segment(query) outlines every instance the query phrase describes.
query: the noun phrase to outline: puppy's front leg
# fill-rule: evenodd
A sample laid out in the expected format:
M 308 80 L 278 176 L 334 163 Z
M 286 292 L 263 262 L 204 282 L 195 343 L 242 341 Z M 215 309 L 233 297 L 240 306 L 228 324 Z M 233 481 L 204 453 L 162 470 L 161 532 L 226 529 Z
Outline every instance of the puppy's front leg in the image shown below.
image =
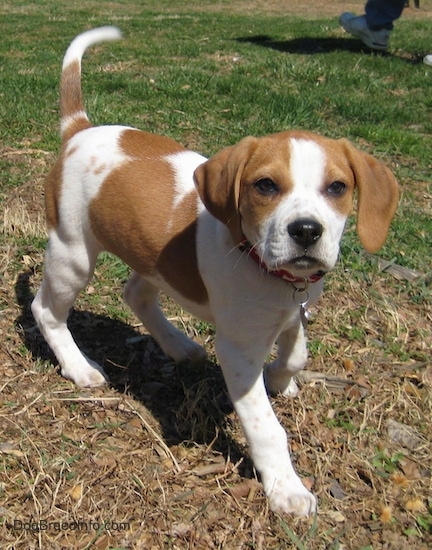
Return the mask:
M 262 373 L 261 353 L 254 354 L 245 350 L 251 347 L 256 349 L 256 345 L 243 347 L 233 342 L 227 337 L 216 335 L 216 351 L 221 364 L 230 395 L 240 420 L 249 445 L 252 459 L 261 476 L 264 489 L 268 497 L 271 510 L 280 513 L 290 513 L 296 516 L 308 516 L 316 511 L 316 499 L 304 486 L 294 470 L 291 462 L 285 430 L 279 424 L 267 396 Z
M 281 333 L 277 340 L 278 348 L 278 356 L 276 360 L 266 366 L 264 374 L 266 386 L 269 392 L 274 395 L 281 393 L 284 395 L 293 397 L 298 394 L 298 389 L 293 377 L 306 365 L 307 358 L 306 335 L 299 318 L 297 323 L 291 328 Z

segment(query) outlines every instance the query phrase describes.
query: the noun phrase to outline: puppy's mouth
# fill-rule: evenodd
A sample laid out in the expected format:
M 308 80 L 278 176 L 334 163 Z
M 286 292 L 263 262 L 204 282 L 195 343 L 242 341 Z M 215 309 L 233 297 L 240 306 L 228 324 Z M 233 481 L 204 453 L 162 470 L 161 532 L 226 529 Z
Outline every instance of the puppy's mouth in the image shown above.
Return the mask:
M 306 255 L 302 255 L 304 256 L 299 256 L 292 259 L 287 264 L 291 269 L 295 269 L 308 271 L 313 270 L 318 270 L 324 267 L 320 261 L 313 257 Z
M 301 278 L 324 274 L 329 270 L 329 266 L 321 260 L 315 257 L 306 254 L 287 259 L 283 262 L 278 262 L 277 267 L 269 266 L 270 271 L 279 271 L 277 270 L 285 271 L 291 274 L 292 276 Z
M 254 260 L 263 268 L 269 272 L 289 282 L 315 282 L 322 278 L 326 272 L 325 266 L 323 262 L 313 257 L 306 254 L 292 258 L 285 263 L 278 262 L 276 265 L 272 266 L 271 262 L 267 263 L 261 258 L 251 244 L 245 239 L 240 243 L 239 247 L 242 252 L 247 251 L 248 255 Z

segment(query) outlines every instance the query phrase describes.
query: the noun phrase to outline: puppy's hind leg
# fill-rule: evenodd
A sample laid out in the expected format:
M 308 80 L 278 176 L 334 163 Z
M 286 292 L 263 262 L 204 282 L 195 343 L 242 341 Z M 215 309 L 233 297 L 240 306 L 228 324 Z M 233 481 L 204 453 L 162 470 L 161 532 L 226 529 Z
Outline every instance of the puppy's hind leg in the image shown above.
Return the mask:
M 299 321 L 298 325 L 291 328 L 281 333 L 277 341 L 278 347 L 278 355 L 277 359 L 265 367 L 264 376 L 267 389 L 271 394 L 281 393 L 285 395 L 294 397 L 298 393 L 298 389 L 293 377 L 298 372 L 304 368 L 307 360 L 306 338 L 302 324 Z
M 45 258 L 45 271 L 42 284 L 31 306 L 34 317 L 43 335 L 59 361 L 62 375 L 81 387 L 98 386 L 106 382 L 106 376 L 102 368 L 96 363 L 92 361 L 79 350 L 67 326 L 67 319 L 69 312 L 78 294 L 88 283 L 93 273 L 98 253 L 98 246 L 93 242 L 85 242 L 76 236 L 73 238 L 62 235 L 61 238 L 56 231 L 51 231 Z
M 158 301 L 159 290 L 152 284 L 137 273 L 133 272 L 125 288 L 124 295 L 126 301 L 132 310 L 143 323 L 146 328 L 158 343 L 164 353 L 179 363 L 186 362 L 197 362 L 205 358 L 206 354 L 203 348 L 198 344 L 194 342 L 183 333 L 175 327 L 167 320 L 160 307 Z

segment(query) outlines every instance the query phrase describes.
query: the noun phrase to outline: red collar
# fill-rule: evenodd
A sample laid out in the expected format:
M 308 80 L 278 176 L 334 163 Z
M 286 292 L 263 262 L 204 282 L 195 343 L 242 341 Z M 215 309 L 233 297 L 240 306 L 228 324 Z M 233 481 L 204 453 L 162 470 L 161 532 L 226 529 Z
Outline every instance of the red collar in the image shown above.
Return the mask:
M 325 274 L 322 270 L 312 274 L 307 277 L 299 277 L 294 275 L 288 271 L 282 269 L 280 270 L 270 270 L 267 266 L 259 256 L 252 245 L 245 239 L 238 244 L 240 251 L 247 251 L 249 257 L 251 257 L 260 267 L 264 269 L 269 273 L 288 282 L 293 283 L 314 283 L 320 280 Z

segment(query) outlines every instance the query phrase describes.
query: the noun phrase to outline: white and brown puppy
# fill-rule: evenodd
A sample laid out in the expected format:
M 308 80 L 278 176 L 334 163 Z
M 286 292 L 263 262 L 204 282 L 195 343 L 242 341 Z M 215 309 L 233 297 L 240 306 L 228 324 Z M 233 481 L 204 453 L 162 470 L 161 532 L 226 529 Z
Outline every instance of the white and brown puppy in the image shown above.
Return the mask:
M 158 304 L 159 289 L 164 291 L 192 313 L 216 326 L 216 350 L 230 394 L 250 446 L 251 455 L 261 477 L 272 510 L 308 516 L 316 510 L 316 499 L 304 486 L 292 467 L 285 433 L 272 410 L 264 384 L 263 365 L 276 340 L 279 358 L 266 368 L 265 376 L 268 390 L 295 396 L 297 389 L 292 377 L 305 365 L 307 354 L 300 302 L 315 303 L 322 289 L 323 274 L 334 267 L 345 222 L 351 211 L 354 191 L 358 192 L 357 232 L 364 247 L 373 252 L 382 246 L 397 205 L 398 190 L 395 178 L 383 164 L 354 148 L 347 140 L 334 141 L 304 131 L 284 132 L 259 138 L 247 137 L 232 147 L 227 147 L 208 160 L 168 138 L 122 126 L 92 127 L 84 110 L 81 92 L 81 58 L 87 48 L 99 42 L 121 38 L 115 27 L 104 27 L 81 34 L 72 42 L 64 58 L 61 86 L 61 155 L 46 181 L 46 207 L 49 235 L 43 283 L 31 307 L 43 335 L 57 357 L 63 375 L 80 386 L 97 386 L 107 381 L 102 367 L 85 356 L 78 348 L 67 326 L 68 313 L 78 294 L 91 279 L 98 254 L 103 250 L 111 251 L 132 267 L 133 273 L 125 289 L 125 299 L 167 355 L 179 362 L 202 359 L 204 351 L 167 321 Z

